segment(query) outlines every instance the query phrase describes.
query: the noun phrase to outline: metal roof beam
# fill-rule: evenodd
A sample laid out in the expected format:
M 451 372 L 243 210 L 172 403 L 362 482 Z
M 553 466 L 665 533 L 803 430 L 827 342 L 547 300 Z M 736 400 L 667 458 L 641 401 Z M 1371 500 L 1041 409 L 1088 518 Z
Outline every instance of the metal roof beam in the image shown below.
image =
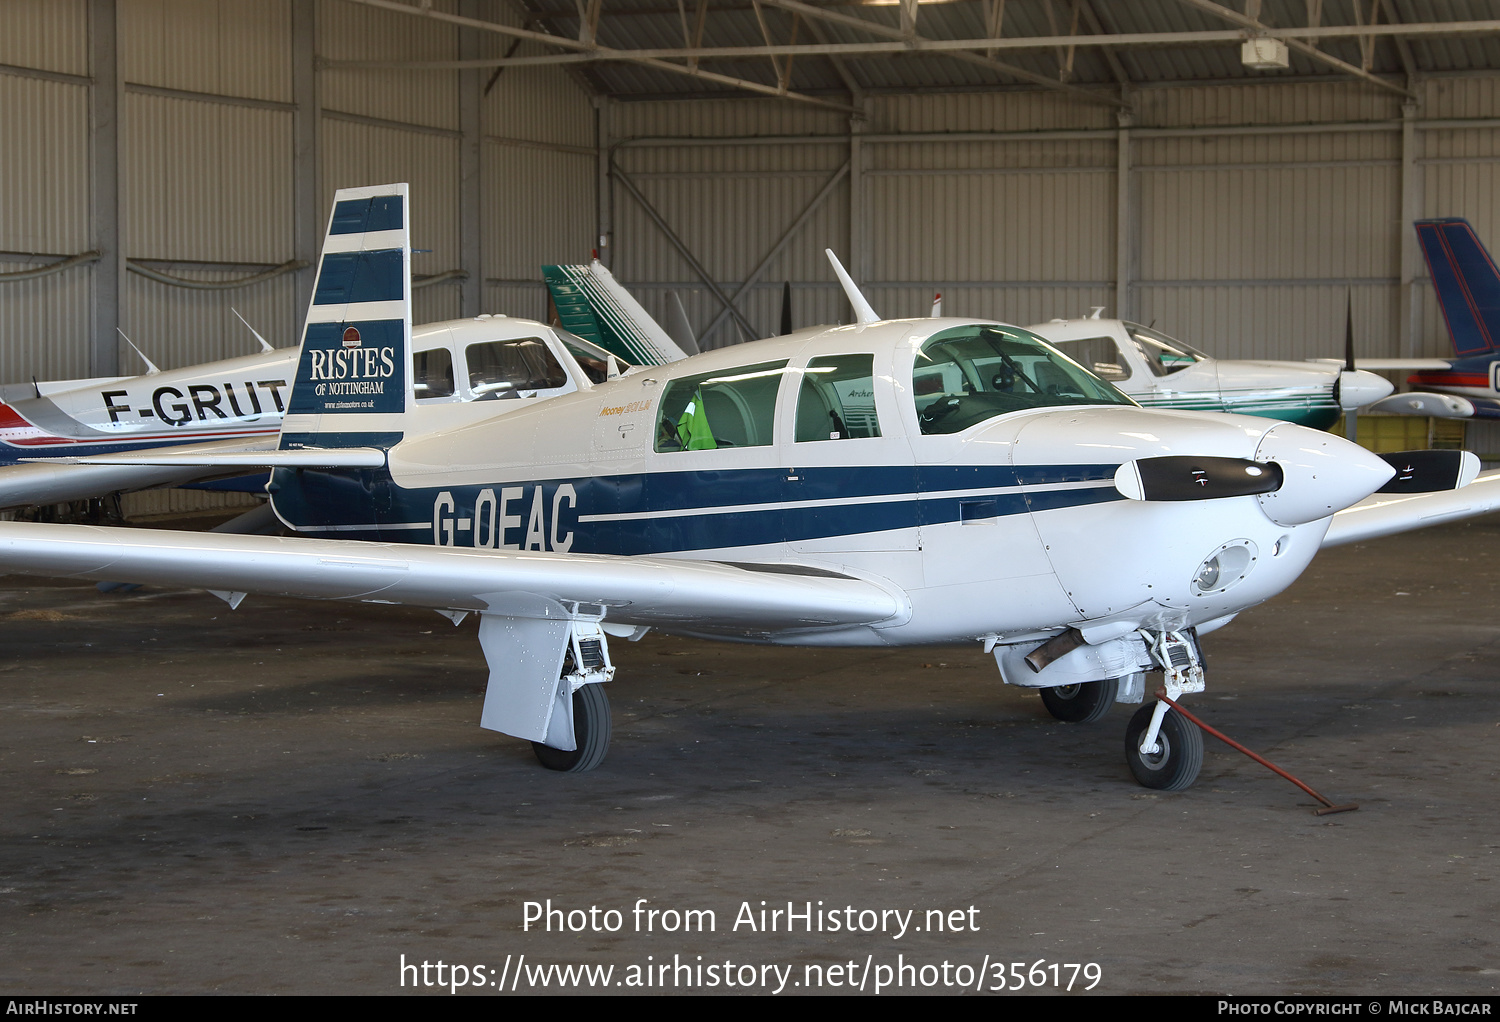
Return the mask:
M 574 49 L 573 53 L 521 58 L 486 58 L 472 61 L 322 60 L 319 66 L 327 68 L 398 68 L 412 70 L 449 70 L 470 67 L 518 66 L 581 63 L 612 60 L 641 63 L 653 58 L 757 58 L 771 55 L 859 57 L 912 52 L 930 55 L 950 55 L 993 48 L 1012 51 L 1049 49 L 1061 45 L 1112 47 L 1212 44 L 1238 44 L 1248 37 L 1245 30 L 1207 30 L 1182 32 L 1112 34 L 1069 37 L 1018 37 L 995 39 L 918 40 L 860 43 L 781 44 L 773 46 L 699 47 L 620 50 L 606 48 L 580 49 L 575 41 L 552 36 L 540 37 L 545 44 Z M 1390 25 L 1269 28 L 1255 34 L 1290 41 L 1303 38 L 1341 38 L 1363 36 L 1410 36 L 1500 34 L 1500 19 L 1477 21 Z M 348 2 L 399 8 L 417 13 L 416 9 L 386 0 L 348 0 Z M 479 25 L 504 34 L 514 34 L 520 31 L 486 22 Z M 1057 89 L 1060 83 L 1042 76 L 1026 78 Z M 783 8 L 793 0 L 761 0 Z M 1338 60 L 1341 69 L 1360 70 Z M 685 66 L 669 68 L 680 73 L 689 73 Z M 431 15 L 446 20 L 453 16 Z
M 817 18 L 902 42 L 915 50 L 938 49 L 931 44 L 938 42 L 914 33 L 915 15 L 910 20 L 911 31 L 895 29 L 863 19 L 818 8 L 796 0 L 762 0 L 772 5 L 800 13 L 809 18 Z M 963 49 L 955 49 L 944 53 L 955 59 L 1062 92 L 1085 102 L 1115 106 L 1122 106 L 1119 100 L 1090 92 Z
M 1407 77 L 1408 88 L 1412 88 L 1417 75 L 1416 64 L 1410 47 L 1403 35 L 1393 35 L 1392 40 L 1395 46 Z M 1400 19 L 1391 0 L 1382 0 L 1382 5 L 1388 22 L 1393 26 L 1400 26 Z
M 1336 68 L 1376 86 L 1409 98 L 1416 98 L 1408 89 L 1387 81 L 1362 68 L 1347 63 L 1322 51 L 1304 40 L 1310 35 L 1321 35 L 1320 30 L 1310 28 L 1291 30 L 1299 34 L 1281 36 L 1287 46 L 1315 60 Z M 1221 18 L 1257 34 L 1278 35 L 1257 19 L 1239 13 L 1210 0 L 1179 0 L 1184 4 Z M 1372 35 L 1373 25 L 1346 26 L 1351 29 L 1351 34 L 1360 37 Z
M 435 10 L 429 7 L 418 8 L 393 0 L 349 0 L 357 4 L 521 38 L 574 52 L 585 60 L 615 60 L 642 65 L 666 72 L 694 77 L 771 97 L 792 100 L 851 114 L 859 113 L 854 108 L 800 93 L 637 54 L 588 44 L 563 37 L 534 32 L 498 23 L 463 17 Z M 441 62 L 376 63 L 360 62 L 326 62 L 324 67 L 377 66 L 427 67 L 434 63 L 443 65 L 448 69 L 475 67 L 516 66 L 534 63 L 577 63 L 573 61 L 539 58 L 492 58 Z M 672 56 L 685 56 L 684 51 L 666 51 Z

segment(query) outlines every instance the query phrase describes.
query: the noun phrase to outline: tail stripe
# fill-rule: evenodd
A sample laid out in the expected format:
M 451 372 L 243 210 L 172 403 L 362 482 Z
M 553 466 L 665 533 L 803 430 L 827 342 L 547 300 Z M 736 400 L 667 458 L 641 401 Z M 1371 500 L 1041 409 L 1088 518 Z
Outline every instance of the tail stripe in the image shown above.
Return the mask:
M 324 244 L 280 442 L 282 448 L 302 447 L 388 446 L 400 439 L 410 386 L 410 247 L 405 184 L 339 191 L 336 198 Z
M 1500 352 L 1496 339 L 1500 334 L 1500 271 L 1466 220 L 1454 219 L 1417 221 L 1415 226 L 1456 355 L 1461 358 Z

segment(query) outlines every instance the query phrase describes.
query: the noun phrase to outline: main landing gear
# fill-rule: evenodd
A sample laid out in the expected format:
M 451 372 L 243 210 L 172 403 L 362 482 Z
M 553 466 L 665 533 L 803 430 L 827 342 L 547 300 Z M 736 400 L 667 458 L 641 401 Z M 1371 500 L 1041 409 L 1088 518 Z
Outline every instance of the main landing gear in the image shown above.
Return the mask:
M 1044 706 L 1053 717 L 1062 722 L 1083 724 L 1096 722 L 1104 717 L 1117 698 L 1119 679 L 1101 680 L 1040 689 Z
M 563 772 L 585 772 L 593 769 L 602 763 L 608 750 L 612 731 L 612 711 L 603 684 L 593 683 L 584 685 L 572 693 L 572 704 L 576 750 L 566 751 L 550 747 L 538 742 L 531 742 L 534 752 L 540 764 L 548 769 Z
M 570 628 L 560 671 L 559 688 L 564 692 L 571 690 L 571 709 L 575 749 L 567 750 L 533 741 L 533 752 L 543 767 L 560 772 L 579 773 L 592 770 L 602 763 L 607 753 L 612 731 L 612 712 L 604 684 L 613 679 L 615 670 L 609 658 L 606 636 L 597 622 L 575 621 Z M 559 712 L 554 709 L 554 722 Z

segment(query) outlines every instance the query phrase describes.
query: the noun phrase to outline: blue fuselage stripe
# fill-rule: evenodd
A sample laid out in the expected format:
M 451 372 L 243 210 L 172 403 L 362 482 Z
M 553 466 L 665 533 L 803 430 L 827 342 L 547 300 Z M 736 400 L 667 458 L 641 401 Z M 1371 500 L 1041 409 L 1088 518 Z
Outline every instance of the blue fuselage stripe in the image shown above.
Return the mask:
M 1110 480 L 1117 465 L 1087 466 L 931 466 L 896 468 L 763 469 L 649 473 L 474 486 L 400 488 L 384 469 L 332 472 L 277 470 L 272 483 L 278 514 L 304 532 L 339 530 L 339 535 L 398 542 L 636 555 L 776 544 L 874 533 L 971 520 L 996 518 L 1123 499 Z

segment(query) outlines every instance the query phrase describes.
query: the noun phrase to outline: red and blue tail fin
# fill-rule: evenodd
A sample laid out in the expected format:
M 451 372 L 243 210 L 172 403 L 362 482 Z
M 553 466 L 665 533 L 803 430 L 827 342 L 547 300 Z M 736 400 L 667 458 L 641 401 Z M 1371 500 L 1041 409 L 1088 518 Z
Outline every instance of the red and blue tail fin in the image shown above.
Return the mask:
M 1500 353 L 1500 271 L 1468 222 L 1460 218 L 1418 220 L 1414 224 L 1450 335 L 1456 356 L 1460 358 Z
M 401 439 L 409 400 L 412 326 L 410 212 L 406 183 L 338 190 L 323 245 L 314 292 L 307 316 L 298 365 L 281 434 L 280 448 L 390 447 Z

